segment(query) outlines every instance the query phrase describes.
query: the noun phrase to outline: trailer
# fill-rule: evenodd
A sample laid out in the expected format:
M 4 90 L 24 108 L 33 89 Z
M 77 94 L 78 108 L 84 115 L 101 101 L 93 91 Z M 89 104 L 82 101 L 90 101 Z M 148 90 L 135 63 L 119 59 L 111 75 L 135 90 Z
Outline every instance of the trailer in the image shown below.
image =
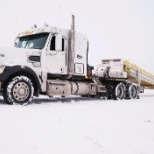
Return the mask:
M 144 87 L 153 88 L 154 84 L 154 76 L 127 60 L 117 59 L 104 59 L 94 72 L 93 67 L 89 65 L 88 59 L 89 49 L 89 41 L 86 35 L 78 32 L 75 29 L 75 20 L 73 15 L 71 29 L 64 29 L 50 26 L 45 23 L 44 27 L 39 28 L 35 25 L 32 29 L 19 33 L 15 40 L 14 48 L 0 48 L 0 90 L 6 103 L 11 104 L 19 104 L 26 105 L 30 103 L 35 95 L 37 98 L 41 94 L 51 97 L 58 95 L 63 97 L 73 95 L 78 95 L 86 97 L 92 97 L 112 99 L 134 99 L 139 98 L 139 93 Z
M 145 70 L 138 66 L 128 60 L 122 59 L 118 58 L 120 59 L 103 59 L 101 63 L 97 66 L 97 68 L 94 73 L 94 76 L 97 76 L 103 85 L 105 85 L 108 93 L 108 98 L 119 99 L 129 99 L 134 98 L 132 99 L 139 98 L 139 93 L 144 92 L 144 88 L 149 88 L 153 89 L 154 87 L 154 75 Z

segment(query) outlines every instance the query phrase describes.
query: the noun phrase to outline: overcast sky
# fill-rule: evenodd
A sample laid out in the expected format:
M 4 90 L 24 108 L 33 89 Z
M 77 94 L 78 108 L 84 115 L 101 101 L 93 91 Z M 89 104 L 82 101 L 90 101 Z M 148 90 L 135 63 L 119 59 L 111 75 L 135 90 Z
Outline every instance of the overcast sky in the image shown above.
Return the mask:
M 154 74 L 154 30 L 154 0 L 88 0 L 90 1 L 78 0 L 75 1 L 71 0 L 13 0 L 0 0 L 0 22 L 1 20 L 0 29 L 0 46 L 2 47 L 13 46 L 13 42 L 15 37 L 18 33 L 22 31 L 29 30 L 33 24 L 39 25 L 37 27 L 42 27 L 46 23 L 53 26 L 58 26 L 70 29 L 71 18 L 71 14 L 74 14 L 76 18 L 76 30 L 86 34 L 89 38 L 90 44 L 89 63 L 94 66 L 102 60 L 100 59 L 109 58 L 116 58 L 123 57 L 129 59 L 133 62 L 137 64 L 145 69 L 150 71 Z

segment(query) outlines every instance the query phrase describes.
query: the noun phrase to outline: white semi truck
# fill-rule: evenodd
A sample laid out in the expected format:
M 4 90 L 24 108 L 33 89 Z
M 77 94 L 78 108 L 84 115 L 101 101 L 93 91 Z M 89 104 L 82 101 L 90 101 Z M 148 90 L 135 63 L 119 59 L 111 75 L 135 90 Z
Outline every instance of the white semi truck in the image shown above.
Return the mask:
M 98 66 L 96 70 L 92 74 L 93 67 L 88 64 L 89 41 L 86 35 L 79 33 L 75 31 L 74 16 L 72 16 L 72 25 L 70 30 L 63 29 L 46 25 L 42 28 L 37 28 L 36 26 L 30 30 L 22 32 L 16 37 L 14 48 L 0 48 L 0 90 L 6 103 L 11 104 L 22 104 L 26 105 L 32 101 L 33 96 L 39 96 L 39 94 L 43 94 L 52 97 L 56 95 L 64 96 L 75 95 L 80 95 L 84 97 L 105 97 L 109 99 L 134 99 L 139 97 L 140 86 L 153 88 L 154 84 L 154 76 L 151 74 L 140 68 L 128 61 L 121 59 L 104 59 Z

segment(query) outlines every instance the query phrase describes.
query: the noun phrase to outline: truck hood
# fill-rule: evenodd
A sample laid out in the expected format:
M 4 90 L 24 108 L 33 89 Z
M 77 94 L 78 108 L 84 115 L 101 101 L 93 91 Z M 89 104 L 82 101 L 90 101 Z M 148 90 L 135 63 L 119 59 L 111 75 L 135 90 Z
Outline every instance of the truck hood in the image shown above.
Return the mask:
M 10 48 L 0 48 L 0 65 L 10 66 L 17 65 L 25 65 L 27 63 L 27 59 L 29 55 L 38 55 L 38 54 L 40 55 L 41 50 L 37 49 L 33 49 L 17 48 L 14 47 Z

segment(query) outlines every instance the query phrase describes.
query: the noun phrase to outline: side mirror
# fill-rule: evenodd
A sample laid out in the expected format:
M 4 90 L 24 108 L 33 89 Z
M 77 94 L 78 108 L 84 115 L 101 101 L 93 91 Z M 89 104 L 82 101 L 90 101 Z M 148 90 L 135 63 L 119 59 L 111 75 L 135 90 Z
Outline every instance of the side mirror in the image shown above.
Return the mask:
M 58 34 L 56 37 L 56 51 L 62 51 L 62 35 Z

